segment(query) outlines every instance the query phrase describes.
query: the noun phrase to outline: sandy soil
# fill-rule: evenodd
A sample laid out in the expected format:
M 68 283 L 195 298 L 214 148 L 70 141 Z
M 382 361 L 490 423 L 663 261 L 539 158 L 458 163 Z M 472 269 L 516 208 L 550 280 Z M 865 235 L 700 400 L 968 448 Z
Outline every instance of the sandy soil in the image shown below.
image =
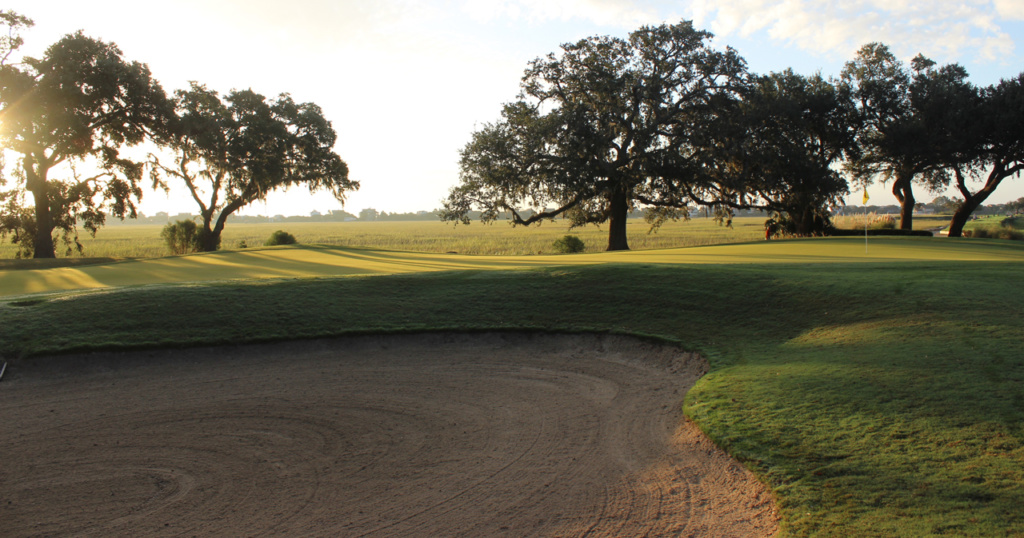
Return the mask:
M 764 536 L 776 533 L 775 507 L 760 484 L 680 416 L 683 394 L 707 368 L 703 360 L 675 349 L 621 337 L 488 334 L 367 337 L 272 345 L 50 358 L 12 364 L 0 385 L 0 535 L 156 535 L 489 536 Z

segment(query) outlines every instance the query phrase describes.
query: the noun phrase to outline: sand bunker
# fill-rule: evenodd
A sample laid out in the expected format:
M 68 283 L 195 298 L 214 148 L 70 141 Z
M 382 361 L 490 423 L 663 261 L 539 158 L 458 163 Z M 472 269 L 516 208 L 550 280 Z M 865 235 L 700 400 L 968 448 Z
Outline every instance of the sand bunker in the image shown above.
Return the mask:
M 703 360 L 675 349 L 623 337 L 486 334 L 362 337 L 283 344 L 40 359 L 13 364 L 0 384 L 0 525 L 4 535 L 62 535 L 527 536 L 764 536 L 776 533 L 775 507 L 760 483 L 681 418 L 680 406 L 685 392 L 706 369 Z

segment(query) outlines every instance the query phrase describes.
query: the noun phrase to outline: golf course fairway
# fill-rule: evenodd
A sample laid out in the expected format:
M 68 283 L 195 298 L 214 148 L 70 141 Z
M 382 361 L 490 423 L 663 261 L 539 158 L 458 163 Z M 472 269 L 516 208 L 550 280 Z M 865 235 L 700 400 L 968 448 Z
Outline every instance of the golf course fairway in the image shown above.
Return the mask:
M 725 245 L 658 250 L 613 252 L 596 254 L 531 256 L 475 256 L 330 247 L 272 247 L 150 259 L 129 260 L 106 264 L 40 269 L 9 270 L 0 272 L 0 297 L 82 289 L 237 280 L 290 279 L 468 270 L 512 270 L 544 267 L 617 263 L 642 264 L 876 263 L 880 262 L 961 261 L 1024 261 L 1024 246 L 1000 241 L 958 241 L 910 238 L 872 238 L 866 246 L 862 238 L 828 238 Z

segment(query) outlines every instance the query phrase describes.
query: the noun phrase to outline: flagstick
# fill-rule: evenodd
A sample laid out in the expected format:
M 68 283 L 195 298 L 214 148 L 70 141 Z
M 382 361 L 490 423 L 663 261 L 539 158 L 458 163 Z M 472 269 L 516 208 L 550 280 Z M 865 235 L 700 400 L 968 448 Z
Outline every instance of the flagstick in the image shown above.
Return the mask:
M 867 208 L 867 204 L 869 200 L 869 196 L 865 184 L 864 189 L 863 198 L 863 202 L 865 210 L 865 221 L 864 219 L 865 227 L 865 254 L 868 255 L 868 229 Z

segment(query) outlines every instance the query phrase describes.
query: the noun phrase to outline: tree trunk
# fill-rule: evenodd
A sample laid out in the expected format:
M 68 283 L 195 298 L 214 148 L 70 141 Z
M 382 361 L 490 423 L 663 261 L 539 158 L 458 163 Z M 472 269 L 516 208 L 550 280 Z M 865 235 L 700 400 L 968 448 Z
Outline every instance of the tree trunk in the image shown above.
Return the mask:
M 206 228 L 204 228 L 199 238 L 199 248 L 200 252 L 213 252 L 218 250 L 220 245 L 221 239 L 219 231 L 212 231 Z
M 971 214 L 978 205 L 975 205 L 966 211 L 967 204 L 966 200 L 954 213 L 950 222 L 948 233 L 948 237 L 962 237 L 963 229 Z
M 55 247 L 52 235 L 54 225 L 50 209 L 50 204 L 47 181 L 36 169 L 35 161 L 31 155 L 24 157 L 23 168 L 26 175 L 26 189 L 32 193 L 35 206 L 36 233 L 33 239 L 33 258 L 55 258 Z
M 793 221 L 795 226 L 794 230 L 797 237 L 810 237 L 812 234 L 812 218 L 811 211 L 804 207 L 790 213 L 790 217 Z
M 626 229 L 626 222 L 628 214 L 628 202 L 626 192 L 621 189 L 616 189 L 612 194 L 610 201 L 609 214 L 609 239 L 607 251 L 625 250 L 629 250 Z
M 200 252 L 213 252 L 218 250 L 221 242 L 221 235 L 224 226 L 222 220 L 218 220 L 217 225 L 211 228 L 212 212 L 204 213 L 203 218 L 203 224 L 198 241 L 198 247 Z
M 900 230 L 913 230 L 913 215 L 914 207 L 916 202 L 912 188 L 912 184 L 913 174 L 907 174 L 901 173 L 899 177 L 894 181 L 892 190 L 900 204 Z
M 1004 178 L 1012 174 L 1014 172 L 1007 172 L 1005 163 L 999 162 L 993 168 L 987 178 L 985 185 L 977 193 L 973 193 L 967 188 L 965 178 L 959 169 L 954 169 L 957 180 L 957 187 L 964 199 L 960 206 L 954 213 L 950 223 L 948 237 L 962 237 L 963 228 L 970 216 L 994 191 Z
M 221 236 L 228 217 L 244 204 L 234 202 L 229 204 L 222 209 L 215 223 L 211 229 L 211 223 L 213 215 L 213 209 L 203 215 L 204 219 L 204 231 L 203 235 L 200 239 L 201 252 L 213 252 L 219 249 L 221 242 Z
M 33 241 L 33 258 L 55 258 L 55 247 L 52 236 L 53 226 L 52 219 L 49 210 L 49 202 L 45 187 L 41 190 L 32 191 L 35 203 L 35 209 L 36 231 Z

